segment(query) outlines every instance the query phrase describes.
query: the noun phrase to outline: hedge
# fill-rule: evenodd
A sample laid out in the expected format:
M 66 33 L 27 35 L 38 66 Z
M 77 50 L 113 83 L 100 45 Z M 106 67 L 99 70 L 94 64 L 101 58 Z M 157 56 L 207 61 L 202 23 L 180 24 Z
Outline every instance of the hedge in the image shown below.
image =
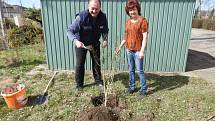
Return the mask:
M 211 30 L 215 31 L 215 20 L 211 19 L 193 19 L 192 23 L 192 27 L 195 28 L 199 28 Z

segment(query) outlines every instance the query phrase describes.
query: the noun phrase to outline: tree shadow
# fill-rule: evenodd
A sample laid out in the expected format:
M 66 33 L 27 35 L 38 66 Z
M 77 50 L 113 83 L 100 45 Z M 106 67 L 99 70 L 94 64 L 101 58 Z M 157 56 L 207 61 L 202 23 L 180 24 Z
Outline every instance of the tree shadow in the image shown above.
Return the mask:
M 44 62 L 45 61 L 37 60 L 28 61 L 30 60 L 24 60 L 22 61 L 16 62 L 9 64 L 6 66 L 0 66 L 0 69 L 7 68 L 7 67 L 12 68 L 23 66 L 30 65 L 34 65 L 43 64 Z
M 189 77 L 185 76 L 175 75 L 161 75 L 150 73 L 145 73 L 145 75 L 148 87 L 150 92 L 149 93 L 151 94 L 161 90 L 173 90 L 177 88 L 179 88 L 183 86 L 188 84 L 189 80 Z M 129 78 L 128 73 L 124 72 L 125 73 L 120 73 L 115 75 L 114 78 L 115 81 L 121 81 L 121 83 L 126 87 L 124 88 L 129 88 Z M 139 80 L 138 74 L 135 74 L 135 79 L 138 80 Z M 135 90 L 138 91 L 140 90 L 140 85 L 136 85 L 138 88 Z
M 195 50 L 189 49 L 188 52 L 188 56 L 187 60 L 186 71 L 190 71 L 204 69 L 215 67 L 215 58 L 209 54 L 204 52 L 197 51 Z
M 177 88 L 179 88 L 183 86 L 188 84 L 189 80 L 189 77 L 186 76 L 176 75 L 167 76 L 149 73 L 150 74 L 146 74 L 146 79 L 149 80 L 149 85 L 148 83 L 149 88 L 151 87 L 154 89 L 151 91 L 155 92 L 157 91 L 166 89 L 167 90 L 173 90 Z
M 214 40 L 215 38 L 215 37 L 210 37 L 202 38 L 196 37 L 198 38 L 192 38 L 189 40 Z M 209 35 L 205 35 L 208 36 L 213 34 L 207 34 Z
M 91 83 L 86 84 L 82 87 L 89 87 L 97 85 L 97 83 L 95 82 L 93 82 Z

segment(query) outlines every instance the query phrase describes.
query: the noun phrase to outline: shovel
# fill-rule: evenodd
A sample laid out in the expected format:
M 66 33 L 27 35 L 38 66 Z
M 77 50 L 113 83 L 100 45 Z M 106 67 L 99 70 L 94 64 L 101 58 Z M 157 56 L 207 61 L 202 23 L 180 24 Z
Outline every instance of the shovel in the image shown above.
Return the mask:
M 97 55 L 96 57 L 96 53 L 93 47 L 92 46 L 88 46 L 82 45 L 82 49 L 83 48 L 92 52 L 93 54 L 94 59 L 97 64 L 97 65 L 101 66 L 100 65 L 97 60 L 98 60 Z
M 82 45 L 82 48 L 86 49 L 91 51 L 92 50 L 92 46 L 88 46 Z
M 44 104 L 48 102 L 48 89 L 55 76 L 58 72 L 55 71 L 52 77 L 49 81 L 44 91 L 42 96 L 39 97 L 39 102 L 40 104 Z

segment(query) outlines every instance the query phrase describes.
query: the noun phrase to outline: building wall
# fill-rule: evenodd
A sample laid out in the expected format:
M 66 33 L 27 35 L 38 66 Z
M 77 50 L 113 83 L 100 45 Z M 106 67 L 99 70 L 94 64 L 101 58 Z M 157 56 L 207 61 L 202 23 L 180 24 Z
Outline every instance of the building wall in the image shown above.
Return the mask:
M 185 71 L 188 49 L 189 40 L 191 31 L 191 27 L 192 17 L 194 9 L 195 0 L 141 0 L 141 11 L 142 15 L 146 17 L 149 22 L 149 34 L 147 46 L 144 61 L 144 67 L 145 71 L 174 72 L 178 72 Z M 66 34 L 67 28 L 72 22 L 75 18 L 75 14 L 82 10 L 87 9 L 88 5 L 88 0 L 41 0 L 45 35 L 46 49 L 48 64 L 50 69 L 54 69 L 71 70 L 75 68 L 76 61 L 73 43 L 67 38 Z M 113 67 L 119 70 L 127 70 L 128 67 L 126 58 L 127 59 L 125 51 L 122 52 L 120 56 L 115 57 L 114 52 L 115 49 L 119 44 L 122 39 L 124 31 L 126 19 L 128 18 L 124 10 L 126 2 L 126 0 L 102 0 L 102 9 L 107 15 L 109 26 L 110 31 L 109 36 L 109 44 L 108 48 L 102 50 L 101 58 L 102 62 L 102 68 L 110 70 Z M 86 65 L 86 69 L 91 70 L 91 64 L 88 53 Z
M 2 11 L 3 13 L 5 18 L 13 18 L 17 16 L 21 16 L 22 12 L 24 9 L 24 7 L 16 5 L 11 5 L 4 2 L 2 2 Z

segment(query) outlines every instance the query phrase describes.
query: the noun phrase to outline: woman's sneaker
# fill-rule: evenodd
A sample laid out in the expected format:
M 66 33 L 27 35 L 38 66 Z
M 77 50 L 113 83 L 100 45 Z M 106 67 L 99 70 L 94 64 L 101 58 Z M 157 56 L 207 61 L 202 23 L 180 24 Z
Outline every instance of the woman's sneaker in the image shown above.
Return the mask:
M 134 90 L 128 89 L 127 93 L 128 91 L 128 94 L 132 94 L 136 91 Z

